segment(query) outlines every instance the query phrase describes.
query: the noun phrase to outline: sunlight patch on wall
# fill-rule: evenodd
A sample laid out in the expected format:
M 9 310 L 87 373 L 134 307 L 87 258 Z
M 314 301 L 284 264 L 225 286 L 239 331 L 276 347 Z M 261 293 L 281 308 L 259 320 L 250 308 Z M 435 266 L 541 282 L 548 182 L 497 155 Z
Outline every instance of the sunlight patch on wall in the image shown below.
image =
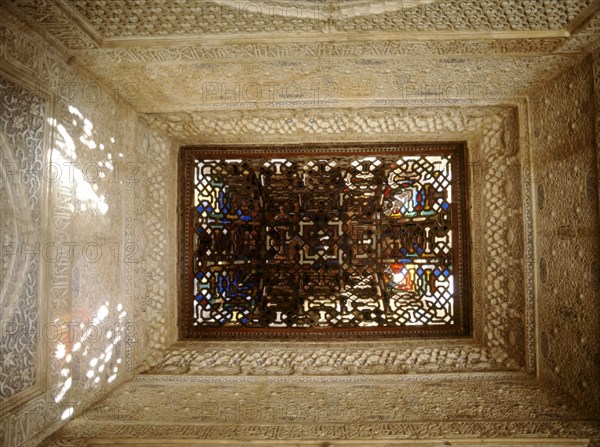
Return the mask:
M 72 305 L 71 313 L 53 319 L 49 324 L 55 331 L 53 339 L 53 356 L 62 363 L 59 373 L 60 380 L 53 386 L 52 399 L 63 408 L 61 419 L 66 420 L 72 417 L 81 400 L 69 396 L 77 388 L 87 389 L 114 382 L 124 371 L 124 366 L 132 363 L 122 361 L 132 353 L 129 344 L 133 339 L 133 326 L 122 303 L 104 300 L 94 306 L 95 310 L 81 308 L 82 304 Z M 50 162 L 46 170 L 47 179 L 56 187 L 71 191 L 70 212 L 105 216 L 109 210 L 109 182 L 118 179 L 114 171 L 119 168 L 114 159 L 124 157 L 122 152 L 112 153 L 117 140 L 112 136 L 106 141 L 102 142 L 92 121 L 85 117 L 76 107 L 71 105 L 68 110 L 72 119 L 67 119 L 64 125 L 55 118 L 50 118 L 46 121 L 54 129 L 55 143 L 49 154 Z M 84 151 L 96 151 L 92 156 Z M 91 293 L 103 293 L 100 288 Z M 92 268 L 101 268 L 97 265 Z

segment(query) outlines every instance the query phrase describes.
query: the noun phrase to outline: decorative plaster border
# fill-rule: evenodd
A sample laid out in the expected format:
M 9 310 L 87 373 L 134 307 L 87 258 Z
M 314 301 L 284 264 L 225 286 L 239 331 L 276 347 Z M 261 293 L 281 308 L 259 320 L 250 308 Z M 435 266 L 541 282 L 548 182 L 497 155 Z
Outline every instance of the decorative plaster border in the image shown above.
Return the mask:
M 523 148 L 519 148 L 519 116 L 514 107 L 461 108 L 347 108 L 308 110 L 231 111 L 141 115 L 149 124 L 188 144 L 280 144 L 292 142 L 341 141 L 355 142 L 418 141 L 444 140 L 453 141 L 468 140 L 469 162 L 472 168 L 472 194 L 473 244 L 479 247 L 485 234 L 486 247 L 475 251 L 472 261 L 474 324 L 474 342 L 466 342 L 470 349 L 478 350 L 481 342 L 495 362 L 491 369 L 503 368 L 514 369 L 524 365 L 532 372 L 535 359 L 531 345 L 535 345 L 535 320 L 524 310 L 531 307 L 531 292 L 527 293 L 522 265 L 525 241 L 532 240 L 531 226 L 522 226 L 523 206 L 530 207 L 530 197 L 526 194 L 521 201 L 515 184 L 523 184 L 521 161 Z M 215 365 L 225 345 L 205 349 L 203 344 L 188 345 L 170 350 L 153 371 L 188 372 L 193 356 L 214 356 Z M 257 353 L 245 371 L 260 371 L 269 357 L 269 350 Z M 513 267 L 509 274 L 489 260 L 501 258 Z M 390 368 L 373 364 L 371 370 L 365 369 L 363 373 L 383 373 Z M 375 351 L 389 349 L 390 345 L 382 341 L 370 354 L 377 356 Z M 235 365 L 231 365 L 222 372 L 238 374 L 243 371 Z M 332 359 L 336 349 L 327 348 L 324 363 Z M 216 370 L 210 364 L 202 364 L 199 370 L 205 373 Z M 323 368 L 321 373 L 341 373 L 333 368 Z M 299 353 L 309 345 L 297 345 L 294 349 Z M 226 368 L 228 361 L 223 358 L 221 366 Z M 421 344 L 427 348 L 435 348 L 434 344 Z M 280 373 L 289 374 L 289 368 L 283 368 Z M 433 363 L 424 359 L 422 365 Z M 271 373 L 278 373 L 275 366 Z M 353 373 L 349 370 L 341 374 Z
M 300 375 L 278 376 L 246 375 L 214 375 L 210 376 L 194 375 L 185 375 L 143 374 L 136 376 L 132 381 L 148 383 L 205 383 L 209 384 L 230 383 L 332 383 L 354 383 L 427 382 L 454 381 L 463 381 L 467 380 L 478 381 L 500 380 L 505 381 L 524 381 L 531 380 L 531 375 L 525 372 L 511 371 L 495 371 L 493 372 L 470 372 L 399 374 L 385 374 L 375 375 L 369 374 L 342 376 L 334 375 L 326 376 L 304 376 Z

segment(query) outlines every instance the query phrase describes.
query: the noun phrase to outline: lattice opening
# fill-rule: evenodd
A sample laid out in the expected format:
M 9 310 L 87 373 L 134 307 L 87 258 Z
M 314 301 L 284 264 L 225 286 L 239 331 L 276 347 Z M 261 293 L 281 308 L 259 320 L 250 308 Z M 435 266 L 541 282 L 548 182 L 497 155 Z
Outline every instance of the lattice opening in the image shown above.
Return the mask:
M 182 150 L 182 201 L 183 267 L 180 327 L 185 336 L 199 337 L 253 335 L 360 335 L 441 334 L 466 335 L 468 331 L 468 295 L 466 291 L 466 227 L 463 147 L 459 145 L 406 145 L 399 147 L 336 147 L 270 152 L 266 149 L 229 149 L 216 152 L 214 148 L 186 148 Z

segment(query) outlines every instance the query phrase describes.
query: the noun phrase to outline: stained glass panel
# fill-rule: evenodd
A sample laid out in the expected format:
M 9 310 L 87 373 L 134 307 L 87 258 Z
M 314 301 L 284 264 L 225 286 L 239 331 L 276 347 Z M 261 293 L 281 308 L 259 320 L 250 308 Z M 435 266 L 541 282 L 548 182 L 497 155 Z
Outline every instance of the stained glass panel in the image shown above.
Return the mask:
M 463 190 L 458 180 L 462 158 L 461 148 L 429 150 L 366 151 L 358 155 L 341 151 L 326 153 L 288 154 L 284 157 L 251 153 L 226 158 L 197 150 L 187 163 L 187 172 L 193 176 L 193 194 L 186 194 L 186 230 L 190 231 L 188 265 L 192 286 L 182 304 L 188 306 L 188 325 L 193 333 L 230 332 L 299 333 L 333 329 L 354 332 L 364 329 L 422 332 L 437 328 L 454 333 L 465 330 L 465 306 L 460 305 L 464 294 L 460 275 L 464 262 Z

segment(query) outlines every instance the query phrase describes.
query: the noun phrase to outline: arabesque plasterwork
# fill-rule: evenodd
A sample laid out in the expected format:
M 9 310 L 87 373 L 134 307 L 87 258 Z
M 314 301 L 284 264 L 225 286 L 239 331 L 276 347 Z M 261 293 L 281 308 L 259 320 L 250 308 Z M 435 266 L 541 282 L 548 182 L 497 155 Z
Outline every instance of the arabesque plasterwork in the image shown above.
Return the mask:
M 199 444 L 281 441 L 344 444 L 439 438 L 452 443 L 528 438 L 539 445 L 584 445 L 600 436 L 597 414 L 600 382 L 599 298 L 598 154 L 600 79 L 598 5 L 591 1 L 559 0 L 542 3 L 522 0 L 475 2 L 366 2 L 357 0 L 320 2 L 317 15 L 309 16 L 312 1 L 301 2 L 302 16 L 286 21 L 287 4 L 257 0 L 251 10 L 235 12 L 242 2 L 218 0 L 192 12 L 195 3 L 159 5 L 159 1 L 12 0 L 2 5 L 0 57 L 4 97 L 43 99 L 47 107 L 34 100 L 6 118 L 12 124 L 19 113 L 47 127 L 45 132 L 26 130 L 28 145 L 50 149 L 49 159 L 95 167 L 106 176 L 84 185 L 79 181 L 41 182 L 42 201 L 46 200 L 49 243 L 105 247 L 110 256 L 96 260 L 83 250 L 49 263 L 42 278 L 49 298 L 44 322 L 81 329 L 75 338 L 44 340 L 46 365 L 35 359 L 31 368 L 45 368 L 46 390 L 6 412 L 0 423 L 0 439 L 9 446 L 36 446 L 56 432 L 44 446 L 87 446 L 91 440 L 126 444 L 125 438 L 140 437 L 164 445 L 196 439 Z M 465 141 L 468 147 L 472 222 L 473 329 L 471 338 L 361 343 L 360 348 L 342 343 L 281 342 L 207 343 L 176 341 L 176 268 L 175 189 L 177 148 L 183 144 L 282 144 L 330 142 Z M 30 230 L 26 219 L 6 213 L 6 235 Z M 196 21 L 197 14 L 217 14 L 209 21 Z M 9 395 L 18 389 L 3 380 Z

